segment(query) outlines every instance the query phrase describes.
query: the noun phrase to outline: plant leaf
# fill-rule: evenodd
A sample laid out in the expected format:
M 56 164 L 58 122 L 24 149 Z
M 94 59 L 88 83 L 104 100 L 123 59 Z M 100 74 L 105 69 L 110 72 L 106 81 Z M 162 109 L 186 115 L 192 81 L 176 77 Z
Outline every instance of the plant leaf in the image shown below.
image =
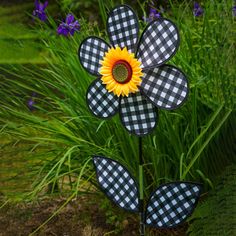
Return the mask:
M 176 226 L 184 221 L 193 211 L 196 205 L 200 195 L 201 185 L 199 184 L 187 182 L 173 182 L 171 183 L 165 184 L 158 187 L 151 196 L 148 202 L 145 215 L 145 220 L 147 225 L 151 225 L 158 228 L 171 228 Z
M 131 176 L 127 169 L 123 166 L 117 162 L 111 159 L 99 156 L 93 156 L 93 162 L 96 169 L 97 179 L 100 186 L 109 199 L 122 208 L 129 211 L 133 211 L 137 212 L 139 210 L 138 189 L 137 185 L 135 181 Z

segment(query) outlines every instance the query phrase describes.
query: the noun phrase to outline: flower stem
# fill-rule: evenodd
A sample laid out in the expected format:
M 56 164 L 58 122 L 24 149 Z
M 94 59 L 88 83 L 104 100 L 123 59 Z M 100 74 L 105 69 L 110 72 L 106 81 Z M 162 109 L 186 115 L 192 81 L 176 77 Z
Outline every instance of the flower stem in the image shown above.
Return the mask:
M 139 192 L 140 190 L 139 194 L 140 214 L 140 236 L 144 236 L 145 234 L 144 216 L 144 189 L 143 172 L 143 166 L 142 149 L 142 139 L 143 138 L 139 137 Z

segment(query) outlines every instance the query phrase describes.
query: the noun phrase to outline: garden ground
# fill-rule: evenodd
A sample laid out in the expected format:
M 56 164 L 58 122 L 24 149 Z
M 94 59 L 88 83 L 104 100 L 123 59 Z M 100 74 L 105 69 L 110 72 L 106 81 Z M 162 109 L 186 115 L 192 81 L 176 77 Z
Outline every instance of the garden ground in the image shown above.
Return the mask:
M 72 200 L 49 222 L 36 233 L 33 235 L 44 236 L 109 236 L 115 235 L 124 236 L 134 236 L 138 235 L 138 227 L 137 215 L 131 214 L 132 215 L 127 214 L 115 219 L 113 214 L 108 215 L 108 210 L 101 209 L 102 202 L 101 201 L 101 196 L 91 200 L 94 197 L 87 196 L 78 198 L 78 200 Z M 0 236 L 24 236 L 29 235 L 51 216 L 67 199 L 60 197 L 55 197 L 53 198 L 49 198 L 32 203 L 23 203 L 15 205 L 8 204 L 3 207 L 0 212 Z M 151 236 L 185 236 L 186 225 L 179 227 L 175 230 L 161 231 L 155 231 L 149 232 Z M 116 208 L 118 216 L 123 212 Z

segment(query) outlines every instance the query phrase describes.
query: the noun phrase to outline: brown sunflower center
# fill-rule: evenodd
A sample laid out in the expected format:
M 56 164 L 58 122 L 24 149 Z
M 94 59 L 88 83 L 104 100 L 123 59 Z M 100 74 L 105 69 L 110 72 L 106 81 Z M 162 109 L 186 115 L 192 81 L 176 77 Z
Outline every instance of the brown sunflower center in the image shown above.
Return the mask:
M 129 82 L 132 76 L 132 69 L 129 63 L 124 60 L 118 60 L 114 65 L 112 69 L 112 74 L 114 79 L 119 83 L 125 83 Z

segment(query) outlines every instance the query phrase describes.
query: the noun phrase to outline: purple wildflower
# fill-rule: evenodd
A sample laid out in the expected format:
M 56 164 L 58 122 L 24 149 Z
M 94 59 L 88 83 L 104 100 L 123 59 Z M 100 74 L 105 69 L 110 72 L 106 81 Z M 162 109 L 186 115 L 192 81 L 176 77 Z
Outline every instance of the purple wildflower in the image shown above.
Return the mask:
M 47 1 L 43 3 L 41 3 L 37 0 L 35 0 L 35 10 L 33 12 L 33 16 L 38 18 L 39 19 L 44 22 L 45 21 L 47 20 L 47 14 L 46 16 L 45 10 L 48 5 L 48 1 Z
M 156 10 L 157 9 L 151 8 L 150 9 L 150 10 L 148 18 L 143 17 L 144 21 L 149 22 L 153 21 L 153 20 L 161 18 L 161 13 Z
M 59 25 L 57 29 L 57 33 L 60 35 L 68 36 L 69 34 L 73 36 L 75 32 L 75 31 L 79 31 L 80 29 L 80 25 L 77 20 L 75 20 L 74 16 L 72 14 L 68 14 L 66 18 L 65 22 L 63 22 Z
M 157 10 L 153 8 L 151 8 L 150 11 L 149 18 L 152 20 L 157 19 L 161 17 L 161 13 L 159 12 L 157 12 Z
M 198 17 L 203 15 L 204 11 L 202 7 L 201 7 L 199 3 L 195 2 L 194 1 L 194 6 L 193 13 L 195 17 Z
M 31 98 L 29 99 L 27 104 L 30 111 L 33 111 L 34 109 L 34 105 L 35 103 L 33 99 Z
M 236 5 L 232 7 L 233 16 L 236 17 Z
M 32 111 L 36 109 L 34 106 L 35 103 L 34 98 L 35 96 L 36 98 L 36 93 L 34 93 L 36 92 L 32 93 L 32 95 L 29 100 L 28 99 L 27 105 L 30 111 Z

